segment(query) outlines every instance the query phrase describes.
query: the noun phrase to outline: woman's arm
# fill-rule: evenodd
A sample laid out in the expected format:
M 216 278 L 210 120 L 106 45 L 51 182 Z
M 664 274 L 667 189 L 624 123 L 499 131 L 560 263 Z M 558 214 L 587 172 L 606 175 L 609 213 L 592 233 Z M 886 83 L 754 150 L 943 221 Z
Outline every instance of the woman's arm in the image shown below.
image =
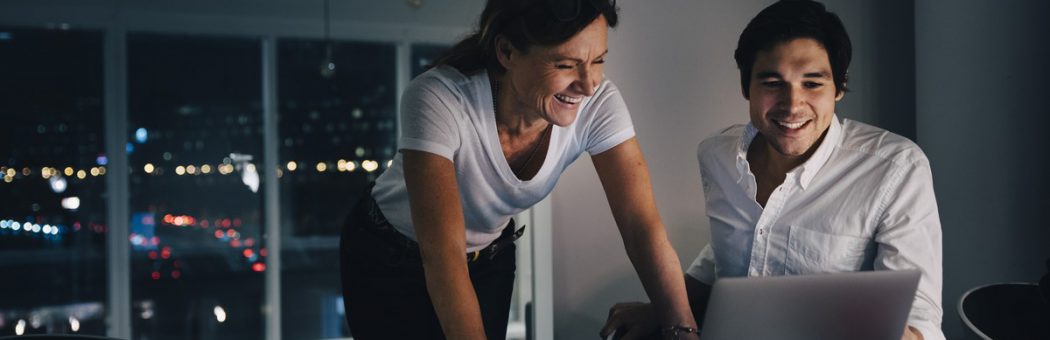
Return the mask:
M 420 151 L 402 150 L 404 161 L 404 175 L 409 196 L 412 219 L 421 253 L 427 289 L 445 336 L 450 339 L 486 339 L 479 305 L 475 291 L 470 280 L 466 260 L 465 224 L 460 201 L 454 167 L 452 161 L 437 155 Z M 414 327 L 417 325 L 405 325 L 405 327 Z
M 630 302 L 626 303 L 618 303 L 611 307 L 605 324 L 599 334 L 603 339 L 616 332 L 616 339 L 644 338 L 659 332 L 659 324 L 656 320 L 656 312 L 651 303 Z M 702 327 L 703 316 L 711 290 L 710 286 L 699 281 L 687 274 L 684 279 L 690 306 L 696 318 L 696 326 Z
M 640 148 L 634 137 L 607 151 L 591 157 L 599 176 L 624 243 L 627 254 L 635 268 L 647 293 L 651 300 L 661 327 L 680 325 L 696 326 L 690 308 L 679 260 L 668 240 L 655 204 L 648 170 Z

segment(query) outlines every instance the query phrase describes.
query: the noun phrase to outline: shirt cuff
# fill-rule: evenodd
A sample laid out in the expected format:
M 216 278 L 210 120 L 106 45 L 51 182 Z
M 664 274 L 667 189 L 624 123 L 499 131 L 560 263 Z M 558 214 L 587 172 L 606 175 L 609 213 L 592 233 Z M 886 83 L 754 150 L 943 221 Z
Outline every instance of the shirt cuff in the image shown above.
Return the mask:
M 442 144 L 421 139 L 407 138 L 401 138 L 399 141 L 399 150 L 411 150 L 422 151 L 435 154 L 447 159 L 453 160 L 455 151 L 451 148 Z
M 709 249 L 705 248 L 699 256 L 697 257 L 686 271 L 686 274 L 703 283 L 712 286 L 716 278 L 714 265 L 713 261 L 709 261 L 708 256 L 706 256 Z
M 600 154 L 622 143 L 635 136 L 635 130 L 631 127 L 620 131 L 597 143 L 587 150 L 590 155 L 595 155 Z

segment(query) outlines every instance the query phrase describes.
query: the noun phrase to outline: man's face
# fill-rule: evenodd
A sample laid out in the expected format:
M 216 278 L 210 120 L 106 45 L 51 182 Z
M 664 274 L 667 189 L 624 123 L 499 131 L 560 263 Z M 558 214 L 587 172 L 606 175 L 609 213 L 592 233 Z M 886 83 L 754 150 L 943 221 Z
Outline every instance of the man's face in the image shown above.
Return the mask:
M 835 109 L 835 102 L 842 98 L 842 93 L 837 93 L 827 52 L 816 40 L 809 38 L 800 38 L 778 44 L 769 49 L 758 52 L 752 69 L 750 88 L 750 117 L 752 122 L 772 148 L 781 155 L 792 158 L 804 155 L 813 147 L 830 125 Z

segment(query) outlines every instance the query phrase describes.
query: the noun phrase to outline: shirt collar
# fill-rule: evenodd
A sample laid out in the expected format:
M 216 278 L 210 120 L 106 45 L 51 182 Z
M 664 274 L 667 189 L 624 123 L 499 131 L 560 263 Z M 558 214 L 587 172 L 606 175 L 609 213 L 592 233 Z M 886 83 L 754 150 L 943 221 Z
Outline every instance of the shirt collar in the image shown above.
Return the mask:
M 795 171 L 800 171 L 799 179 L 799 183 L 802 188 L 806 189 L 812 180 L 819 171 L 827 162 L 836 147 L 840 145 L 841 139 L 841 126 L 839 121 L 837 115 L 833 115 L 829 129 L 821 144 L 811 157 Z
M 738 174 L 737 183 L 742 184 L 750 171 L 747 159 L 747 153 L 749 146 L 758 133 L 758 129 L 749 122 L 745 127 L 743 134 L 737 144 L 736 163 Z
M 799 184 L 803 190 L 807 188 L 815 176 L 828 160 L 834 150 L 841 143 L 841 125 L 837 116 L 838 115 L 834 115 L 827 133 L 818 148 L 808 160 L 798 167 L 788 173 L 789 178 L 797 178 Z M 753 140 L 758 135 L 759 131 L 749 122 L 745 127 L 744 132 L 739 141 L 737 149 L 737 167 L 739 171 L 739 175 L 738 182 L 743 180 L 749 169 L 746 157 L 748 148 Z

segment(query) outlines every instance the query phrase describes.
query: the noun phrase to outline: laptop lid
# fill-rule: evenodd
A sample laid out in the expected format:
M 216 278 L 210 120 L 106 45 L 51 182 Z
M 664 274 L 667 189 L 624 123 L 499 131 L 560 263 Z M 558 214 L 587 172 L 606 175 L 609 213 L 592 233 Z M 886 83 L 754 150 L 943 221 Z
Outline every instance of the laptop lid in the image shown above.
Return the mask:
M 916 270 L 900 271 L 870 271 L 812 275 L 739 278 L 727 278 L 716 280 L 707 307 L 701 335 L 704 340 L 775 339 L 805 339 L 809 340 L 832 339 L 901 339 L 921 274 Z

